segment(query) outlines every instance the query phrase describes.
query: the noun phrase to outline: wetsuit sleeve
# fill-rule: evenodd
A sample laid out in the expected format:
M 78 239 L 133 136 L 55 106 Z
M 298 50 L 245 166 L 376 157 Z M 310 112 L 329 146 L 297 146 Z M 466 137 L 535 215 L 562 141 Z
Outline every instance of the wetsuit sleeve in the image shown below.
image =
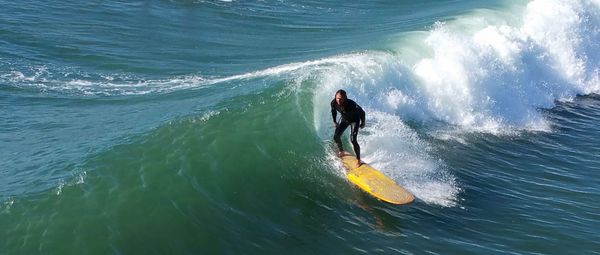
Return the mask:
M 337 123 L 337 112 L 334 105 L 335 105 L 335 99 L 331 101 L 331 112 L 334 124 L 335 123 Z
M 359 111 L 360 117 L 360 121 L 362 121 L 358 124 L 364 124 L 365 122 L 366 115 L 364 110 L 357 104 L 357 110 Z

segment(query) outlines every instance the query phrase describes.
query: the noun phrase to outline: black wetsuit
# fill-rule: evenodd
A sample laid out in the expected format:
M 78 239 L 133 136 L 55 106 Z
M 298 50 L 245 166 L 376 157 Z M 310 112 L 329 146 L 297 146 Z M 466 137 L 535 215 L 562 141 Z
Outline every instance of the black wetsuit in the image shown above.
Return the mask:
M 364 124 L 365 120 L 365 113 L 363 109 L 354 101 L 349 99 L 345 99 L 343 105 L 338 105 L 335 99 L 331 101 L 331 111 L 334 122 L 338 124 L 335 131 L 334 136 L 334 140 L 339 150 L 339 151 L 343 151 L 341 139 L 341 136 L 348 126 L 351 126 L 351 142 L 353 146 L 357 159 L 361 160 L 360 159 L 360 147 L 357 141 L 357 136 L 360 124 Z M 341 118 L 339 124 L 337 121 L 337 112 L 341 112 Z

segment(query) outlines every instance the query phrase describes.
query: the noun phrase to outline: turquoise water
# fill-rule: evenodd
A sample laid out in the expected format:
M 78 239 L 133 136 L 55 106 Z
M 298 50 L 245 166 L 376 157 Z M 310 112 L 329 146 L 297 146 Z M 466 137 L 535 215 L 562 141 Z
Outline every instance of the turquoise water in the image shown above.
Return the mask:
M 513 254 L 600 254 L 600 159 L 600 95 L 600 3 L 591 0 L 473 1 L 378 1 L 370 3 L 349 3 L 342 1 L 169 1 L 85 3 L 32 1 L 24 3 L 0 1 L 0 245 L 0 254 Z M 367 111 L 367 126 L 358 133 L 364 159 L 416 195 L 415 203 L 396 207 L 373 199 L 347 182 L 331 147 L 332 126 L 328 103 L 341 87 Z

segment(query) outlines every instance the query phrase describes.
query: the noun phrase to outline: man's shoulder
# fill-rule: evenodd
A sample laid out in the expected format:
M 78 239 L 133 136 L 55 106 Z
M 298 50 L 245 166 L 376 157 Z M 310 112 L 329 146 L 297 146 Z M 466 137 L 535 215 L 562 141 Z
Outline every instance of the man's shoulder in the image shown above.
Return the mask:
M 354 109 L 358 111 L 364 111 L 360 105 L 355 102 L 356 101 L 350 100 L 348 98 L 348 102 L 347 106 L 351 109 Z
M 346 105 L 351 107 L 359 105 L 356 103 L 356 102 L 350 99 L 346 99 L 345 105 L 346 103 Z

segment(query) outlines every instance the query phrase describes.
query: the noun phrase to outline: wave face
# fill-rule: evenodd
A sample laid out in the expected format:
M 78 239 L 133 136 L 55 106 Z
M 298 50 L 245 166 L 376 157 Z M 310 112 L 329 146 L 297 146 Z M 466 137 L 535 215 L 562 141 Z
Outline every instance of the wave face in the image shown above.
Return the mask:
M 597 207 L 600 194 L 598 172 L 600 104 L 600 6 L 599 0 L 469 1 L 417 1 L 357 3 L 338 1 L 272 1 L 244 2 L 234 1 L 152 1 L 144 3 L 1 3 L 0 22 L 0 230 L 0 249 L 10 254 L 121 253 L 336 253 L 373 253 L 514 254 L 592 253 L 598 250 Z M 338 89 L 343 89 L 367 111 L 367 126 L 358 133 L 364 160 L 416 195 L 416 202 L 403 208 L 381 203 L 348 184 L 332 147 L 333 130 L 329 104 Z

